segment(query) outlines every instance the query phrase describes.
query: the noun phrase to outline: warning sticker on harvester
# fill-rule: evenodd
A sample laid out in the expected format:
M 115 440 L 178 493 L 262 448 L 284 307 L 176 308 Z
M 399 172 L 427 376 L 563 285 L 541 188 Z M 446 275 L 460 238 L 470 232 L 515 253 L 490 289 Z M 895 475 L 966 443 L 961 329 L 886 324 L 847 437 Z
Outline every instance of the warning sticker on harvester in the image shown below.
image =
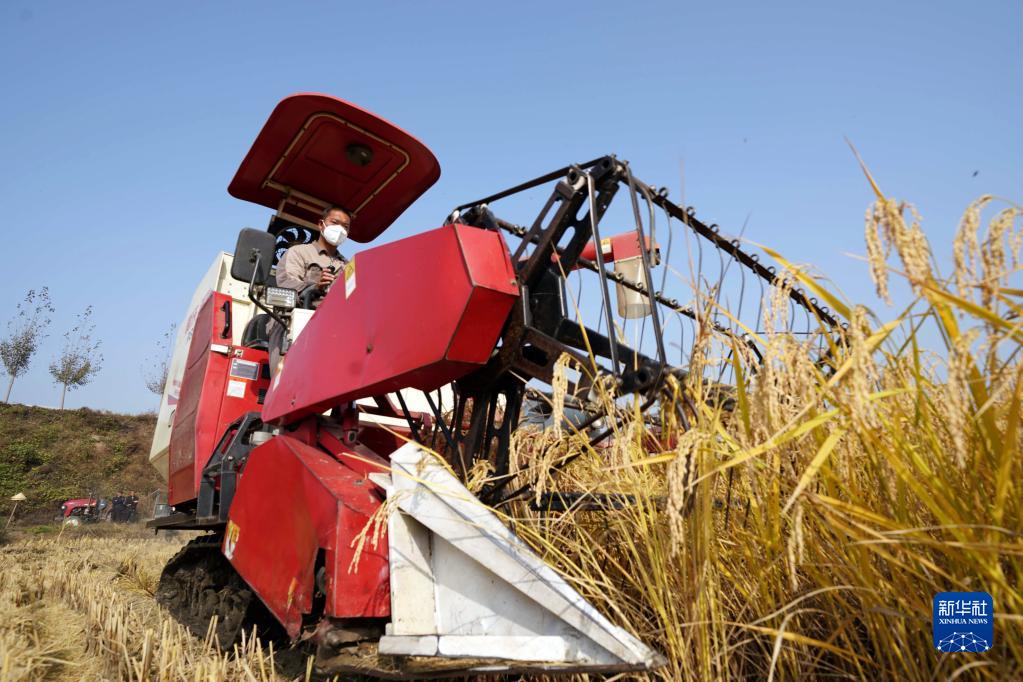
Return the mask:
M 601 251 L 601 255 L 609 255 L 612 251 L 612 243 L 611 238 L 605 238 L 600 241 Z
M 354 257 L 344 265 L 345 293 L 346 299 L 350 297 L 356 288 L 356 281 L 355 260 Z
M 232 360 L 230 372 L 230 376 L 250 380 L 254 380 L 258 377 L 259 369 L 259 363 L 235 358 Z
M 245 381 L 229 380 L 226 393 L 227 397 L 243 398 L 245 394 Z

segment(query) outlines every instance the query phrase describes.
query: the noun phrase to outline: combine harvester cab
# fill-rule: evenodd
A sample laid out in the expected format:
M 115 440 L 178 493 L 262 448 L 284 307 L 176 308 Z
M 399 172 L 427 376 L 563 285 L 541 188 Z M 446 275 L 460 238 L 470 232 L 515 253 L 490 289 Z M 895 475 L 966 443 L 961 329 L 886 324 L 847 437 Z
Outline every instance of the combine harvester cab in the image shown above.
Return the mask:
M 166 477 L 172 514 L 149 523 L 156 528 L 208 531 L 188 544 L 166 567 L 157 593 L 161 602 L 200 635 L 215 614 L 219 641 L 226 647 L 251 625 L 282 628 L 290 639 L 314 645 L 320 670 L 408 678 L 518 671 L 553 673 L 647 670 L 664 663 L 659 655 L 605 618 L 468 490 L 454 469 L 420 444 L 422 432 L 449 429 L 430 394 L 483 371 L 493 362 L 523 299 L 515 261 L 500 231 L 452 221 L 439 228 L 357 253 L 321 302 L 275 286 L 272 267 L 288 245 L 316 240 L 316 224 L 325 206 L 344 206 L 353 216 L 348 239 L 362 243 L 374 240 L 439 177 L 439 164 L 424 144 L 387 122 L 338 98 L 302 93 L 283 100 L 271 115 L 229 186 L 232 196 L 275 209 L 268 231 L 242 230 L 234 255 L 219 255 L 197 291 L 178 334 L 150 459 Z M 288 326 L 292 340 L 278 372 L 270 374 L 267 322 Z M 514 426 L 522 394 L 502 392 L 490 402 L 506 407 L 504 431 L 483 433 L 501 441 Z

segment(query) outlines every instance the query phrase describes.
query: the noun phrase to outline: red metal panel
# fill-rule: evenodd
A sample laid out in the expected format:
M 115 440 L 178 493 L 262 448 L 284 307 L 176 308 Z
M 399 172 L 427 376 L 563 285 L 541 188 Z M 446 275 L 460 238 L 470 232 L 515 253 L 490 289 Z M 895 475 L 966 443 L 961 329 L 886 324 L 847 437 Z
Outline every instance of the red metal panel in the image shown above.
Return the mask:
M 324 94 L 302 93 L 287 97 L 277 105 L 239 168 L 228 189 L 232 196 L 276 209 L 289 188 L 328 203 L 341 205 L 356 211 L 349 235 L 353 241 L 368 242 L 375 238 L 439 178 L 440 168 L 436 158 L 421 142 L 384 119 L 345 101 Z M 319 210 L 298 200 L 285 207 L 288 212 L 315 223 L 319 218 Z
M 224 368 L 228 376 L 223 380 L 208 376 L 209 390 L 213 391 L 215 385 L 223 386 L 221 402 L 216 424 L 212 430 L 216 435 L 209 450 L 198 450 L 197 465 L 194 472 L 194 489 L 198 491 L 202 470 L 206 465 L 213 453 L 212 449 L 223 435 L 229 425 L 247 412 L 260 412 L 262 407 L 259 401 L 261 391 L 265 393 L 269 387 L 267 351 L 248 348 L 231 346 L 228 352 L 229 360 Z
M 458 225 L 456 232 L 468 277 L 475 289 L 474 294 L 467 304 L 446 356 L 448 360 L 482 364 L 489 360 L 511 308 L 508 304 L 509 296 L 517 297 L 519 292 L 514 270 L 506 246 L 501 238 L 501 249 L 494 248 L 494 232 Z
M 196 476 L 196 457 L 208 456 L 216 442 L 218 421 L 228 366 L 228 358 L 223 354 L 210 351 L 211 344 L 230 344 L 230 333 L 222 337 L 227 322 L 222 306 L 231 300 L 229 296 L 212 291 L 198 310 L 171 433 L 168 468 L 168 500 L 172 506 L 197 497 Z
M 212 291 L 199 309 L 190 345 L 171 434 L 169 458 L 168 496 L 170 504 L 178 504 L 196 498 L 202 469 L 213 454 L 213 449 L 229 424 L 247 411 L 259 411 L 259 390 L 268 388 L 269 382 L 265 377 L 261 366 L 267 362 L 266 351 L 231 346 L 232 330 L 224 306 L 231 306 L 232 296 Z
M 311 611 L 316 556 L 320 549 L 325 550 L 327 585 L 327 615 L 338 617 L 385 617 L 390 615 L 388 553 L 385 538 L 375 548 L 367 542 L 355 567 L 353 542 L 382 503 L 382 495 L 374 485 L 323 452 L 288 436 L 278 436 L 252 451 L 243 473 L 231 509 L 223 548 L 224 554 L 294 638 L 300 633 L 302 614 Z
M 621 260 L 640 255 L 639 238 L 634 230 L 609 237 L 603 239 L 601 244 L 603 257 L 606 262 Z M 592 261 L 596 261 L 596 248 L 593 242 L 588 242 L 581 253 L 581 257 Z M 645 237 L 645 243 L 649 249 L 649 237 Z M 654 243 L 654 250 L 659 249 L 658 245 Z M 551 261 L 557 261 L 556 254 Z
M 286 356 L 283 370 L 276 376 L 263 409 L 264 420 L 288 423 L 343 402 L 411 387 L 430 391 L 478 368 L 487 359 L 519 293 L 506 247 L 500 234 L 466 226 L 450 225 L 359 253 L 354 259 L 354 282 L 339 278 Z

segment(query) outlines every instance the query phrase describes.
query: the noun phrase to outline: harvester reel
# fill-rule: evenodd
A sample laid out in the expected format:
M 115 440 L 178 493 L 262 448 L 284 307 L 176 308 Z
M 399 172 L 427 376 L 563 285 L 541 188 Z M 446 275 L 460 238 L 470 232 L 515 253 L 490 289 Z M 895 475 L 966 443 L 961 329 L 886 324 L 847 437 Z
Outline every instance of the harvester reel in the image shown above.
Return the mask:
M 667 189 L 657 189 L 634 178 L 627 163 L 610 156 L 564 168 L 480 200 L 457 207 L 448 220 L 503 233 L 509 240 L 523 305 L 515 307 L 491 360 L 481 369 L 455 383 L 453 404 L 442 404 L 439 392 L 434 403 L 435 431 L 422 440 L 444 452 L 464 480 L 480 459 L 487 459 L 493 474 L 479 496 L 491 505 L 522 497 L 529 490 L 511 485 L 515 473 L 509 470 L 510 434 L 523 423 L 525 402 L 552 409 L 551 400 L 562 401 L 557 413 L 575 415 L 563 425 L 568 433 L 585 433 L 591 448 L 616 433 L 625 413 L 635 413 L 635 404 L 648 422 L 664 422 L 666 408 L 675 424 L 676 434 L 688 430 L 699 400 L 732 409 L 735 351 L 747 375 L 755 375 L 764 353 L 758 342 L 769 333 L 788 333 L 810 339 L 822 329 L 840 334 L 839 325 L 827 310 L 772 268 L 761 264 L 759 255 L 742 249 L 739 238 L 726 237 L 717 226 L 698 221 L 693 209 L 669 201 Z M 544 185 L 555 184 L 550 196 L 531 225 L 523 225 L 498 216 L 494 204 Z M 789 309 L 774 313 L 773 328 L 763 329 L 768 301 L 781 289 Z M 561 391 L 551 389 L 568 356 L 573 375 Z M 828 345 L 822 333 L 812 350 L 815 362 L 826 365 Z M 694 350 L 722 358 L 715 367 L 693 361 Z M 617 399 L 594 399 L 594 391 L 611 391 Z M 607 223 L 627 232 L 608 237 Z M 700 396 L 688 390 L 695 378 L 701 386 Z M 713 353 L 706 353 L 707 343 L 716 345 Z M 563 468 L 573 457 L 557 462 Z

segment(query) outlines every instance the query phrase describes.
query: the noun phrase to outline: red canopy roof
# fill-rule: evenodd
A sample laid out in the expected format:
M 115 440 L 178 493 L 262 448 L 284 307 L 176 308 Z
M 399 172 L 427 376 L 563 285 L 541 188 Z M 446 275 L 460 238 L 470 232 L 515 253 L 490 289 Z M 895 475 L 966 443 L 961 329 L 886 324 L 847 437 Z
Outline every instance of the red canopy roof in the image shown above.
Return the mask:
M 324 94 L 302 93 L 286 97 L 275 108 L 239 168 L 228 189 L 231 196 L 279 210 L 286 217 L 296 218 L 315 224 L 324 206 L 330 204 L 342 206 L 354 212 L 349 238 L 359 242 L 369 242 L 381 233 L 440 177 L 440 167 L 432 152 L 416 139 L 389 122 L 345 101 Z

